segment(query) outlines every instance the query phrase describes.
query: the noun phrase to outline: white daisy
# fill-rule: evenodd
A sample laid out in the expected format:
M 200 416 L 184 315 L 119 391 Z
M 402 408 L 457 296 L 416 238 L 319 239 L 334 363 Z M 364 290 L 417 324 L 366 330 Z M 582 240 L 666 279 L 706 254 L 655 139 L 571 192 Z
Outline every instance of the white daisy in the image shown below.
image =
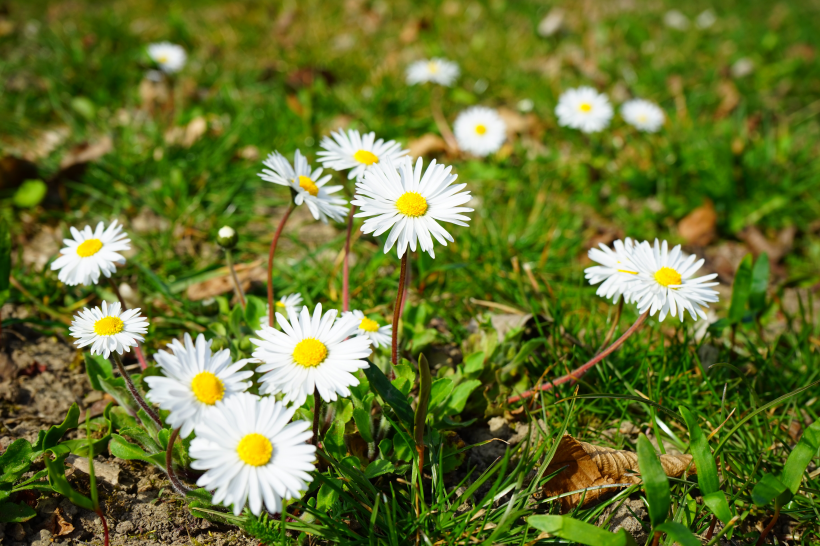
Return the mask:
M 403 255 L 409 245 L 414 252 L 417 245 L 434 258 L 433 237 L 444 246 L 454 239 L 437 221 L 444 221 L 463 226 L 468 226 L 469 217 L 462 214 L 474 209 L 460 206 L 471 200 L 470 192 L 461 192 L 467 184 L 451 185 L 458 177 L 450 172 L 453 167 L 437 164 L 434 159 L 423 173 L 423 159 L 419 157 L 414 168 L 410 158 L 403 158 L 396 166 L 391 162 L 381 163 L 366 172 L 363 180 L 357 182 L 357 193 L 352 203 L 362 209 L 355 217 L 366 217 L 361 229 L 365 233 L 373 233 L 377 237 L 390 229 L 384 248 L 386 254 L 396 243 L 399 258 Z
M 585 133 L 599 132 L 608 126 L 613 114 L 613 109 L 608 99 L 604 94 L 600 94 L 591 87 L 585 86 L 565 91 L 559 98 L 555 111 L 560 125 L 578 129 Z
M 63 239 L 65 247 L 61 249 L 60 255 L 51 265 L 52 270 L 59 270 L 58 279 L 67 285 L 72 286 L 79 284 L 88 285 L 98 283 L 101 271 L 108 278 L 116 269 L 116 264 L 124 265 L 126 259 L 119 253 L 130 249 L 130 240 L 117 220 L 113 220 L 106 229 L 103 222 L 99 222 L 93 231 L 88 225 L 81 231 L 71 226 L 72 239 Z
M 265 363 L 256 369 L 262 375 L 260 392 L 273 394 L 284 393 L 286 403 L 292 402 L 298 407 L 304 403 L 307 396 L 317 390 L 324 401 L 335 401 L 338 395 L 345 397 L 351 395 L 348 387 L 358 385 L 358 379 L 351 373 L 369 366 L 363 359 L 370 355 L 369 339 L 359 337 L 347 338 L 355 334 L 358 326 L 355 322 L 347 320 L 336 320 L 337 310 L 331 310 L 322 315 L 322 305 L 318 303 L 312 317 L 307 307 L 303 307 L 299 314 L 290 313 L 290 321 L 280 313 L 275 314 L 282 331 L 264 325 L 256 333 L 261 339 L 250 339 L 259 348 L 252 353 L 254 357 Z
M 296 293 L 284 296 L 275 304 L 276 312 L 284 312 L 288 315 L 298 312 L 298 307 L 302 305 L 303 299 L 300 293 Z M 270 310 L 268 305 L 266 303 L 266 309 L 265 316 L 269 316 Z
M 271 397 L 260 398 L 248 393 L 242 393 L 218 402 L 207 420 L 201 421 L 196 427 L 196 436 L 190 444 L 191 468 L 206 471 L 197 482 L 199 486 L 214 491 L 213 501 L 228 506 L 233 505 L 233 514 L 239 516 L 248 501 L 251 512 L 258 517 L 264 505 L 270 513 L 282 513 L 282 500 L 299 498 L 312 480 L 311 472 L 315 470 L 315 446 L 305 443 L 312 435 L 309 421 L 289 422 L 297 407 L 288 407 Z
M 460 149 L 478 156 L 483 157 L 495 152 L 501 147 L 506 138 L 506 124 L 495 109 L 479 106 L 475 106 L 461 112 L 455 121 L 453 128 Z
M 326 223 L 328 217 L 336 221 L 342 221 L 347 213 L 346 200 L 330 195 L 341 190 L 343 186 L 324 186 L 331 179 L 331 175 L 322 176 L 323 168 L 311 171 L 310 165 L 300 151 L 296 149 L 293 166 L 277 151 L 271 153 L 263 163 L 266 168 L 258 175 L 264 180 L 289 187 L 294 193 L 294 201 L 296 205 L 306 204 L 314 217 Z
M 150 57 L 159 67 L 164 73 L 175 73 L 179 71 L 184 67 L 187 57 L 185 50 L 179 45 L 168 42 L 162 42 L 148 45 L 148 53 Z
M 346 312 L 342 314 L 343 319 L 350 319 L 357 327 L 357 336 L 368 338 L 374 347 L 390 346 L 392 342 L 392 325 L 380 326 L 378 322 L 365 316 L 363 312 L 359 310 L 355 310 L 351 312 Z
M 253 375 L 253 371 L 241 371 L 242 367 L 253 360 L 239 360 L 233 364 L 229 348 L 213 353 L 211 349 L 212 340 L 206 340 L 203 334 L 198 334 L 195 345 L 190 335 L 186 333 L 182 343 L 178 340 L 173 340 L 168 346 L 171 352 L 161 350 L 153 356 L 165 376 L 150 376 L 144 379 L 150 387 L 147 397 L 150 401 L 171 412 L 166 422 L 174 428 L 181 427 L 181 437 L 185 438 L 193 432 L 195 426 L 206 416 L 210 416 L 216 403 L 247 390 L 252 384 L 246 380 Z
M 459 76 L 460 72 L 459 66 L 454 62 L 441 58 L 431 58 L 433 59 L 415 61 L 408 67 L 406 75 L 406 80 L 409 85 L 430 82 L 439 84 L 445 86 L 451 86 Z
M 599 248 L 591 248 L 588 253 L 589 258 L 602 265 L 589 267 L 585 271 L 585 276 L 592 285 L 602 283 L 596 291 L 597 295 L 608 299 L 612 298 L 613 303 L 617 302 L 623 294 L 626 303 L 630 303 L 631 293 L 631 286 L 635 281 L 638 274 L 637 268 L 631 263 L 631 254 L 635 245 L 632 239 L 627 238 L 623 241 L 617 239 L 613 244 L 614 250 L 600 242 Z
M 113 351 L 121 355 L 145 339 L 142 334 L 147 333 L 148 323 L 146 318 L 139 315 L 139 308 L 122 311 L 119 302 L 109 304 L 103 300 L 102 308 L 98 307 L 91 309 L 85 308 L 75 316 L 69 331 L 72 336 L 77 338 L 76 345 L 80 348 L 90 345 L 92 354 L 98 354 L 107 359 Z
M 642 131 L 651 132 L 656 132 L 661 128 L 665 121 L 665 115 L 662 109 L 652 102 L 642 99 L 633 99 L 623 104 L 621 108 L 621 114 L 624 120 L 629 124 Z
M 681 245 L 675 246 L 669 253 L 667 242 L 660 244 L 656 238 L 654 247 L 645 241 L 634 247 L 631 256 L 631 262 L 637 270 L 636 281 L 631 287 L 631 300 L 637 303 L 639 312 L 643 313 L 648 310 L 651 316 L 660 311 L 659 320 L 663 321 L 667 315 L 678 316 L 682 322 L 687 309 L 694 320 L 699 316 L 706 319 L 706 315 L 702 308 L 708 308 L 708 302 L 718 302 L 718 292 L 709 288 L 718 284 L 717 282 L 706 282 L 715 278 L 718 274 L 712 274 L 697 278 L 691 279 L 704 263 L 704 259 L 696 260 L 694 255 L 688 256 L 681 252 Z
M 402 149 L 400 144 L 393 140 L 385 141 L 381 139 L 375 140 L 375 133 L 371 132 L 362 135 L 356 130 L 348 130 L 346 133 L 342 131 L 334 132 L 329 136 L 324 137 L 321 143 L 322 152 L 317 153 L 324 167 L 341 171 L 349 169 L 348 179 L 360 178 L 369 167 L 386 159 L 395 160 L 408 154 L 408 150 Z

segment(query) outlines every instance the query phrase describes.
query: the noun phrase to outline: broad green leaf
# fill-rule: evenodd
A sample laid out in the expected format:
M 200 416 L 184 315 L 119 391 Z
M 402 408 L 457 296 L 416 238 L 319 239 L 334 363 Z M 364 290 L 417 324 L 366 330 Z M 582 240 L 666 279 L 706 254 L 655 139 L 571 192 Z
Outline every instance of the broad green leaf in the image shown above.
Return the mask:
M 111 411 L 113 404 L 109 402 L 103 413 L 103 421 L 107 428 L 107 432 L 102 438 L 90 441 L 93 449 L 94 456 L 101 454 L 106 450 L 113 431 L 113 427 L 110 416 Z M 58 445 L 67 447 L 71 453 L 84 457 L 88 455 L 88 443 L 86 439 L 67 440 Z
M 137 412 L 137 416 L 145 429 L 151 437 L 160 447 L 162 449 L 161 443 L 159 440 L 158 435 L 160 431 L 156 424 L 141 407 Z
M 135 414 L 139 408 L 128 390 L 126 386 L 125 379 L 121 377 L 106 378 L 98 375 L 97 380 L 102 390 L 113 397 L 117 402 L 119 406 L 127 409 L 129 413 Z
M 114 406 L 111 410 L 109 416 L 111 420 L 114 430 L 121 430 L 127 428 L 132 428 L 139 427 L 139 423 L 135 417 L 129 414 L 127 410 L 120 406 Z
M 241 305 L 237 304 L 232 310 L 229 318 L 231 330 L 236 338 L 241 338 L 243 334 L 242 331 L 242 324 L 244 320 L 244 313 Z
M 417 407 L 414 417 L 414 439 L 418 451 L 423 454 L 424 444 L 424 434 L 429 405 L 431 401 L 431 395 L 433 384 L 428 362 L 424 354 L 419 354 L 419 391 Z
M 396 434 L 393 439 L 393 445 L 396 459 L 402 461 L 412 461 L 414 450 L 402 434 Z
M 464 377 L 477 377 L 484 369 L 485 352 L 479 351 L 466 356 L 462 364 Z
M 796 494 L 802 481 L 803 475 L 808 465 L 814 457 L 816 457 L 820 448 L 820 420 L 815 420 L 804 432 L 797 444 L 788 457 L 781 475 L 780 480 L 791 492 L 792 494 Z
M 641 435 L 638 439 L 637 448 L 639 467 L 649 506 L 648 507 L 651 522 L 654 527 L 666 521 L 671 503 L 671 497 L 668 479 L 653 446 L 645 436 Z
M 114 378 L 113 369 L 111 362 L 100 355 L 94 355 L 89 351 L 84 353 L 86 372 L 92 387 L 98 391 L 104 391 L 100 383 L 100 378 L 104 378 L 110 380 Z
M 342 398 L 336 401 L 336 411 L 334 417 L 335 419 L 340 421 L 343 423 L 347 423 L 353 417 L 353 413 L 354 405 L 348 398 Z
M 128 438 L 135 441 L 147 454 L 153 454 L 162 451 L 162 449 L 158 442 L 150 436 L 150 434 L 141 427 L 129 428 L 120 429 L 119 435 L 125 438 Z
M 49 483 L 54 490 L 66 497 L 74 504 L 89 511 L 94 511 L 94 506 L 92 500 L 72 489 L 65 476 L 65 468 L 64 461 L 65 455 L 59 456 L 53 460 L 47 453 L 43 458 L 43 460 L 48 470 L 48 477 Z
M 372 388 L 382 399 L 386 405 L 390 407 L 408 430 L 412 430 L 414 419 L 414 413 L 405 395 L 394 386 L 390 382 L 381 370 L 374 364 L 370 363 L 369 367 L 363 370 L 370 383 Z
M 394 472 L 395 468 L 391 462 L 384 459 L 377 459 L 368 465 L 365 471 L 365 477 L 372 479 L 382 475 Z
M 165 453 L 161 452 L 154 454 L 148 454 L 138 445 L 130 443 L 118 434 L 113 434 L 109 443 L 109 452 L 114 456 L 126 460 L 140 460 L 154 465 L 165 471 Z
M 767 472 L 755 486 L 752 491 L 752 500 L 756 506 L 762 507 L 767 505 L 776 499 L 781 505 L 788 501 L 791 497 L 791 493 L 786 485 L 773 475 Z
M 701 541 L 686 527 L 680 523 L 672 521 L 668 521 L 655 526 L 654 530 L 666 533 L 674 542 L 683 546 L 701 546 Z
M 457 415 L 462 412 L 470 395 L 475 389 L 481 385 L 481 381 L 475 379 L 464 381 L 457 386 L 456 386 L 447 402 L 447 413 L 450 415 Z
M 37 179 L 24 180 L 16 191 L 13 196 L 12 201 L 14 205 L 20 208 L 32 208 L 40 204 L 46 195 L 48 187 L 44 181 Z
M 753 267 L 749 301 L 749 307 L 752 312 L 756 314 L 761 312 L 765 309 L 766 294 L 768 286 L 770 274 L 770 266 L 768 257 L 766 253 L 761 253 L 758 257 Z
M 716 491 L 704 495 L 703 498 L 704 504 L 706 504 L 714 515 L 722 522 L 726 525 L 733 518 L 731 511 L 725 495 L 723 491 Z
M 31 463 L 32 446 L 27 440 L 20 438 L 13 442 L 0 457 L 0 484 L 12 484 L 28 471 Z
M 434 381 L 430 390 L 429 408 L 437 408 L 445 402 L 453 390 L 453 381 L 449 378 L 441 378 Z
M 249 295 L 246 299 L 246 306 L 244 313 L 245 322 L 252 332 L 260 329 L 260 324 L 263 323 L 263 318 L 267 316 L 267 302 L 260 297 Z M 267 324 L 266 320 L 264 323 Z
M 10 290 L 11 256 L 11 238 L 9 226 L 5 220 L 0 220 L 0 306 L 4 305 L 9 296 Z
M 337 490 L 327 484 L 322 484 L 317 495 L 317 502 L 316 507 L 318 511 L 326 512 L 335 505 L 339 498 L 339 494 Z
M 63 423 L 51 427 L 46 431 L 39 432 L 37 441 L 34 446 L 34 451 L 31 457 L 36 457 L 44 451 L 54 447 L 68 430 L 78 427 L 79 409 L 76 403 L 73 403 L 69 409 Z
M 323 443 L 325 450 L 331 455 L 338 460 L 344 458 L 347 453 L 347 449 L 344 440 L 344 435 L 345 425 L 339 421 L 334 420 L 324 436 Z
M 507 367 L 515 367 L 521 364 L 539 347 L 543 345 L 547 342 L 546 338 L 540 337 L 529 340 L 524 343 L 519 351 Z
M 538 515 L 527 518 L 529 525 L 539 530 L 563 539 L 590 546 L 635 546 L 636 544 L 633 537 L 622 528 L 618 533 L 613 533 L 590 524 L 572 518 L 568 516 L 548 515 Z
M 364 440 L 369 443 L 374 441 L 372 433 L 372 420 L 369 412 L 362 408 L 355 408 L 352 412 L 352 416 L 361 435 Z
M 752 258 L 751 254 L 747 254 L 741 262 L 736 272 L 732 288 L 732 294 L 730 306 L 728 314 L 729 321 L 733 324 L 739 323 L 743 318 L 750 293 L 752 280 Z
M 0 522 L 5 523 L 21 523 L 31 519 L 37 515 L 36 511 L 25 503 L 0 502 Z
M 702 494 L 706 495 L 719 491 L 719 481 L 716 463 L 708 444 L 708 440 L 698 424 L 697 419 L 687 408 L 681 406 L 679 409 L 687 425 L 689 431 L 690 445 L 695 464 L 697 471 L 697 478 Z
M 396 378 L 391 382 L 393 386 L 406 396 L 412 389 L 416 379 L 416 375 L 413 366 L 409 365 L 406 360 L 402 360 L 403 363 L 393 366 L 393 372 Z

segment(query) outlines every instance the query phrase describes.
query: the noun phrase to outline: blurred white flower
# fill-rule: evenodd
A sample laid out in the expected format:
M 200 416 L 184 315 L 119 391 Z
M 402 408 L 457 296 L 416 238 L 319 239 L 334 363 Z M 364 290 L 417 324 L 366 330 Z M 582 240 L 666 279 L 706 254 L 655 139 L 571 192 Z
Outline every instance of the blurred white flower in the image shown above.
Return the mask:
M 698 15 L 695 21 L 697 27 L 701 29 L 705 29 L 711 27 L 717 20 L 715 13 L 710 9 L 706 9 Z
M 666 26 L 677 30 L 684 31 L 688 29 L 690 24 L 689 19 L 681 12 L 673 9 L 666 12 L 664 16 L 664 22 Z
M 168 42 L 162 42 L 148 45 L 148 53 L 150 57 L 159 67 L 164 72 L 170 74 L 178 72 L 184 67 L 187 57 L 185 50 L 179 45 Z
M 587 86 L 566 90 L 559 98 L 555 113 L 558 118 L 559 125 L 578 129 L 585 133 L 599 132 L 608 126 L 613 114 L 613 109 L 606 95 L 598 93 L 595 89 Z
M 409 85 L 430 82 L 439 84 L 445 86 L 451 86 L 459 76 L 460 72 L 459 66 L 454 62 L 441 58 L 433 58 L 429 60 L 420 60 L 412 63 L 407 69 L 406 80 Z
M 633 99 L 623 104 L 621 108 L 621 114 L 626 122 L 640 130 L 648 132 L 656 132 L 661 128 L 665 121 L 665 115 L 662 109 L 652 102 L 642 99 Z
M 506 139 L 506 124 L 495 109 L 479 106 L 475 106 L 461 112 L 456 119 L 453 127 L 454 133 L 460 149 L 480 157 L 486 156 L 497 151 Z
M 739 59 L 732 65 L 730 69 L 731 75 L 735 78 L 741 78 L 750 75 L 754 70 L 754 64 L 752 60 L 748 58 L 744 57 Z
M 358 327 L 357 335 L 361 337 L 366 337 L 377 348 L 383 346 L 390 347 L 392 340 L 392 325 L 379 326 L 379 323 L 365 316 L 363 312 L 359 310 L 353 310 L 355 311 L 343 313 L 342 318 L 352 320 Z

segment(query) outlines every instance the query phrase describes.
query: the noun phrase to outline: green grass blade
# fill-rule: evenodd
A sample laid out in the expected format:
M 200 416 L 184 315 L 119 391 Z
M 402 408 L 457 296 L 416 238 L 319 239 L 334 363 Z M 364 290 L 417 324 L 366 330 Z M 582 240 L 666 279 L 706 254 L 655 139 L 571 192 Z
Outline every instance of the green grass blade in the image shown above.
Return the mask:
M 690 445 L 691 450 L 697 471 L 697 478 L 702 494 L 707 495 L 719 491 L 719 481 L 716 462 L 709 448 L 708 441 L 702 430 L 699 426 L 696 417 L 686 408 L 681 406 L 680 411 L 684 418 L 689 431 Z
M 654 527 L 666 520 L 671 503 L 671 494 L 668 479 L 664 471 L 659 458 L 656 454 L 654 448 L 645 435 L 641 435 L 638 440 L 637 449 L 639 466 L 649 506 L 650 521 Z

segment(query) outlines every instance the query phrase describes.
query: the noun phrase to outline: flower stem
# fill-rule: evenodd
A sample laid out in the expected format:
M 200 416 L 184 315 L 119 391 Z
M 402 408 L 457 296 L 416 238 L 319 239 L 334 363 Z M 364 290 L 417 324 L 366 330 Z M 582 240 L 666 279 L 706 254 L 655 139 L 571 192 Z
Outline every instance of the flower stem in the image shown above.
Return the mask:
M 109 283 L 117 298 L 121 305 L 123 311 L 127 309 L 125 301 L 121 294 L 119 288 L 111 277 L 108 277 Z M 134 348 L 138 360 L 141 368 L 143 370 L 147 369 L 147 362 L 143 352 L 138 342 Z
M 599 353 L 586 363 L 572 371 L 568 374 L 536 388 L 525 392 L 520 395 L 512 396 L 507 399 L 507 403 L 511 404 L 530 397 L 535 396 L 538 392 L 550 390 L 555 386 L 571 381 L 576 381 L 594 366 L 622 345 L 632 334 L 638 330 L 648 316 L 648 311 L 638 317 L 634 324 L 618 339 L 606 349 Z
M 447 152 L 453 155 L 457 154 L 459 150 L 457 142 L 442 111 L 441 102 L 441 97 L 442 89 L 439 87 L 435 87 L 432 92 L 430 106 L 432 115 L 437 127 L 443 138 L 448 148 Z
M 318 447 L 319 443 L 319 431 L 320 419 L 321 403 L 322 401 L 317 387 L 314 391 L 314 404 L 313 427 L 313 435 L 311 444 Z
M 343 262 L 343 282 L 342 305 L 342 311 L 345 312 L 349 311 L 349 301 L 350 297 L 349 286 L 349 260 L 351 240 L 353 224 L 353 219 L 356 207 L 352 204 L 347 219 L 347 229 L 345 243 L 345 252 Z
M 270 328 L 274 326 L 275 305 L 274 304 L 273 273 L 273 261 L 279 238 L 286 222 L 295 207 L 295 203 L 291 203 L 281 220 L 278 226 L 271 243 L 268 260 L 268 287 L 269 324 Z
M 173 448 L 180 431 L 179 427 L 173 430 L 169 438 L 166 453 L 166 471 L 173 488 L 181 495 L 186 496 L 191 489 L 184 485 L 177 477 L 173 469 Z
M 226 262 L 229 269 L 240 304 L 244 310 L 246 306 L 246 301 L 244 292 L 242 288 L 235 270 L 231 249 L 226 249 L 225 252 Z
M 401 268 L 396 300 L 394 308 L 392 328 L 392 344 L 391 361 L 394 366 L 398 364 L 398 335 L 399 321 L 401 314 L 405 289 L 406 272 L 409 249 L 407 249 L 401 259 Z
M 106 519 L 102 513 L 101 509 L 97 508 L 96 513 L 101 520 L 103 528 L 104 536 L 104 546 L 109 546 L 109 531 Z
M 619 302 L 618 306 L 616 310 L 616 314 L 612 322 L 612 324 L 603 342 L 596 353 L 601 352 L 604 348 L 608 346 L 618 326 L 622 311 L 624 303 L 624 299 L 622 297 Z
M 780 512 L 780 507 L 779 503 L 775 503 L 775 511 L 772 518 L 767 526 L 763 531 L 760 536 L 755 546 L 761 546 L 764 544 L 767 537 L 779 518 Z
M 145 412 L 157 426 L 160 430 L 164 427 L 162 422 L 156 413 L 145 401 L 137 390 L 130 377 L 124 367 L 121 359 L 118 353 L 112 351 L 111 356 L 119 372 L 125 380 L 126 386 L 132 396 L 136 402 Z

